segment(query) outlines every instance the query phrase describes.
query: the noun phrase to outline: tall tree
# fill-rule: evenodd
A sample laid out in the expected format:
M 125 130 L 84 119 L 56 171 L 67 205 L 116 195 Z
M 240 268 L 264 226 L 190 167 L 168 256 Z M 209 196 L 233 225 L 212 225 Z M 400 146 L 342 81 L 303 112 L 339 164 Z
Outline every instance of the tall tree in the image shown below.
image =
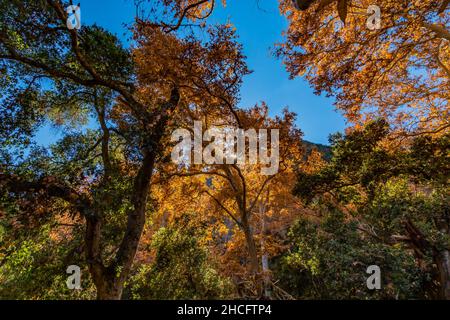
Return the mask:
M 250 163 L 248 157 L 250 143 L 246 142 L 245 152 L 246 164 L 211 164 L 178 166 L 176 170 L 171 168 L 166 175 L 162 173 L 161 179 L 176 177 L 175 183 L 178 190 L 182 185 L 182 195 L 193 193 L 187 202 L 194 201 L 192 210 L 203 212 L 202 216 L 218 213 L 220 218 L 219 222 L 225 225 L 225 229 L 231 229 L 235 234 L 234 225 L 243 235 L 243 239 L 237 235 L 233 239 L 237 243 L 243 240 L 242 245 L 233 245 L 237 248 L 241 246 L 247 250 L 241 255 L 249 262 L 244 265 L 249 270 L 248 274 L 257 280 L 254 296 L 262 296 L 261 273 L 261 267 L 268 269 L 267 264 L 259 259 L 266 261 L 268 252 L 276 252 L 270 246 L 277 246 L 276 241 L 269 241 L 270 233 L 276 234 L 288 220 L 287 216 L 296 210 L 288 210 L 289 205 L 295 206 L 290 190 L 294 175 L 293 170 L 302 159 L 302 147 L 301 132 L 294 124 L 295 114 L 285 110 L 282 117 L 269 118 L 268 113 L 268 108 L 265 104 L 245 110 L 238 110 L 226 117 L 222 115 L 216 116 L 209 114 L 202 119 L 204 130 L 213 127 L 239 128 L 243 130 L 268 129 L 268 137 L 271 129 L 279 130 L 279 159 L 275 159 L 278 170 L 269 175 L 262 174 L 261 170 L 265 165 L 260 160 L 255 163 Z M 169 199 L 169 206 L 173 209 L 173 202 L 182 203 L 180 210 L 187 205 L 186 201 Z M 268 146 L 273 143 L 268 140 Z M 184 182 L 178 178 L 185 178 Z M 167 197 L 165 191 L 162 196 Z M 179 193 L 175 191 L 177 198 Z M 170 210 L 166 207 L 162 210 Z M 261 148 L 261 144 L 256 147 Z M 261 155 L 261 150 L 257 153 Z
M 163 9 L 168 22 L 138 19 L 133 31 L 136 36 L 137 47 L 134 58 L 130 51 L 123 48 L 114 36 L 97 26 L 84 26 L 79 30 L 66 28 L 67 2 L 49 0 L 45 2 L 27 1 L 1 1 L 0 58 L 3 72 L 2 85 L 6 93 L 2 100 L 2 116 L 7 120 L 1 136 L 9 143 L 1 150 L 6 159 L 1 168 L 0 184 L 5 195 L 13 201 L 26 197 L 48 202 L 61 201 L 68 204 L 69 212 L 84 217 L 86 229 L 84 237 L 86 262 L 100 299 L 119 299 L 131 269 L 145 223 L 152 175 L 163 150 L 172 117 L 180 106 L 202 107 L 206 104 L 192 99 L 194 91 L 210 102 L 217 90 L 234 92 L 246 70 L 240 48 L 228 27 L 220 26 L 206 34 L 203 42 L 195 37 L 206 32 L 184 32 L 182 36 L 177 34 L 186 18 L 199 18 L 194 12 L 206 2 L 180 1 L 165 1 L 156 5 Z M 19 139 L 28 139 L 46 116 L 56 110 L 65 111 L 72 106 L 77 113 L 94 114 L 98 124 L 97 140 L 90 139 L 85 149 L 63 159 L 68 167 L 91 157 L 99 160 L 92 170 L 81 167 L 69 177 L 61 171 L 42 170 L 25 173 L 19 169 L 20 159 L 12 160 L 11 151 Z M 104 236 L 114 210 L 110 203 L 114 198 L 124 215 L 118 238 L 110 247 L 106 246 Z M 145 48 L 145 39 L 156 41 L 154 46 L 148 53 L 148 59 L 140 55 L 139 47 Z M 32 109 L 37 103 L 42 103 L 47 109 Z M 10 138 L 6 129 L 16 133 Z M 119 192 L 112 197 L 111 190 Z M 198 23 L 200 30 L 206 28 Z M 194 78 L 202 85 L 197 85 Z
M 380 116 L 389 120 L 391 124 L 396 126 L 396 134 L 408 135 L 427 134 L 439 135 L 448 131 L 450 79 L 450 41 L 448 1 L 381 1 L 376 4 L 381 11 L 379 28 L 367 28 L 367 21 L 374 18 L 374 12 L 368 10 L 369 6 L 374 5 L 373 1 L 358 0 L 346 1 L 296 1 L 309 4 L 296 11 L 291 0 L 282 0 L 280 6 L 281 12 L 289 18 L 289 25 L 284 42 L 279 45 L 278 54 L 283 58 L 291 77 L 304 76 L 318 94 L 324 93 L 335 98 L 335 106 L 341 110 L 353 124 L 358 125 Z
M 450 299 L 450 267 L 449 252 L 450 226 L 448 200 L 448 178 L 450 171 L 448 160 L 449 136 L 445 135 L 436 140 L 426 137 L 416 137 L 410 148 L 399 150 L 391 150 L 384 146 L 384 139 L 390 134 L 389 127 L 384 120 L 370 122 L 363 130 L 357 130 L 344 137 L 340 135 L 335 136 L 333 142 L 333 157 L 330 163 L 313 173 L 300 172 L 295 190 L 296 194 L 309 201 L 320 195 L 349 215 L 349 219 L 357 217 L 361 226 L 361 230 L 382 243 L 391 245 L 406 244 L 415 254 L 418 263 L 434 271 L 436 283 L 439 283 L 439 298 Z M 427 262 L 427 258 L 432 261 L 431 265 Z

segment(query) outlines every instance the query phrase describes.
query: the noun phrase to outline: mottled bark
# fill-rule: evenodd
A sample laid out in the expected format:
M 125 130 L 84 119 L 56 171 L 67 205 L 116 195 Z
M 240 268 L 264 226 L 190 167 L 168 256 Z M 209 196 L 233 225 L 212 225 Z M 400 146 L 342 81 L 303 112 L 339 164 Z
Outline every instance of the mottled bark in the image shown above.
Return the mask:
M 258 275 L 259 268 L 259 264 L 258 259 L 257 250 L 254 239 L 252 230 L 251 229 L 249 225 L 243 227 L 243 230 L 245 235 L 246 243 L 249 255 L 250 261 L 251 272 L 256 275 L 257 273 Z

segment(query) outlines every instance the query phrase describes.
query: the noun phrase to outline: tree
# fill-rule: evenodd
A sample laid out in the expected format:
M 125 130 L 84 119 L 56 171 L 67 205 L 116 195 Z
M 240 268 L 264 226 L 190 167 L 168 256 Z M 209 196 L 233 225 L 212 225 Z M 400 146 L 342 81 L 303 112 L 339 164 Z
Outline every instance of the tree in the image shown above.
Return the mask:
M 315 203 L 314 213 L 300 218 L 290 229 L 288 240 L 291 248 L 275 260 L 274 276 L 280 281 L 280 285 L 297 299 L 414 299 L 427 297 L 425 287 L 429 273 L 423 272 L 415 262 L 414 256 L 402 246 L 392 246 L 384 243 L 360 231 L 360 225 L 359 220 L 353 218 L 329 203 L 324 201 Z M 367 276 L 366 269 L 372 265 L 378 265 L 381 270 L 381 290 L 369 290 L 366 284 Z
M 198 211 L 204 220 L 204 215 L 221 217 L 218 222 L 225 226 L 223 238 L 227 238 L 226 233 L 232 232 L 234 244 L 228 246 L 236 249 L 234 253 L 230 250 L 225 261 L 229 266 L 232 253 L 234 261 L 249 261 L 243 265 L 249 270 L 245 278 L 253 278 L 254 296 L 262 296 L 262 289 L 261 264 L 267 276 L 269 272 L 267 262 L 269 252 L 273 255 L 277 250 L 273 248 L 279 246 L 276 240 L 269 240 L 285 226 L 294 210 L 288 206 L 297 207 L 295 201 L 291 194 L 292 181 L 294 176 L 293 169 L 302 159 L 302 150 L 301 131 L 294 125 L 295 115 L 285 110 L 283 116 L 272 118 L 268 117 L 268 109 L 266 105 L 261 105 L 245 110 L 239 110 L 227 117 L 209 114 L 203 118 L 205 129 L 215 126 L 230 127 L 237 126 L 241 129 L 246 130 L 257 128 L 279 129 L 279 169 L 272 175 L 261 175 L 262 163 L 226 164 L 197 165 L 192 163 L 173 169 L 174 164 L 164 170 L 167 174 L 162 173 L 162 180 L 175 177 L 169 190 L 165 189 L 161 194 L 168 202 L 168 206 L 161 209 L 165 212 L 175 211 L 173 203 L 179 203 L 178 210 L 185 210 L 185 206 L 192 205 L 192 209 Z M 243 239 L 236 234 L 242 231 Z M 250 145 L 246 144 L 246 155 Z M 168 198 L 173 192 L 176 196 Z M 242 253 L 241 247 L 247 249 Z M 174 190 L 182 190 L 181 194 Z M 184 182 L 178 178 L 185 178 Z
M 368 1 L 339 1 L 336 7 L 336 1 L 298 1 L 304 3 L 308 3 L 307 10 L 294 10 L 290 0 L 283 0 L 280 5 L 281 11 L 290 20 L 285 40 L 278 48 L 278 55 L 283 58 L 291 77 L 304 76 L 318 94 L 324 93 L 335 98 L 335 106 L 341 110 L 354 125 L 359 126 L 377 117 L 384 117 L 397 129 L 392 134 L 410 135 L 427 134 L 439 135 L 448 132 L 448 109 L 450 78 L 450 33 L 447 27 L 449 23 L 448 1 L 384 1 L 377 3 L 381 10 L 381 28 L 372 30 L 366 27 L 366 21 L 370 15 L 366 10 L 374 2 Z M 346 19 L 342 19 L 344 9 Z M 345 20 L 345 24 L 338 19 Z
M 208 249 L 202 240 L 204 236 L 205 226 L 195 222 L 195 214 L 184 213 L 181 217 L 176 218 L 174 223 L 161 228 L 153 235 L 151 245 L 156 254 L 152 264 L 142 264 L 136 274 L 131 277 L 129 289 L 133 298 L 146 299 L 218 299 L 231 297 L 232 289 L 231 282 L 218 274 L 216 264 L 213 259 L 208 253 Z
M 295 193 L 308 201 L 314 200 L 317 195 L 322 195 L 330 202 L 352 217 L 359 219 L 361 230 L 379 241 L 390 245 L 405 244 L 414 252 L 418 264 L 426 271 L 434 274 L 439 287 L 439 298 L 449 299 L 450 276 L 448 259 L 449 249 L 450 229 L 448 205 L 448 189 L 447 182 L 450 168 L 447 161 L 449 144 L 449 136 L 445 135 L 437 139 L 426 137 L 417 137 L 410 147 L 399 150 L 386 149 L 383 143 L 389 134 L 389 127 L 385 121 L 379 120 L 370 123 L 362 130 L 357 130 L 344 137 L 338 134 L 333 140 L 333 157 L 330 163 L 315 173 L 299 172 Z
M 1 1 L 0 56 L 2 67 L 6 72 L 2 77 L 2 89 L 7 93 L 2 99 L 2 114 L 7 120 L 1 135 L 7 142 L 1 153 L 7 161 L 2 164 L 0 178 L 3 193 L 9 200 L 36 199 L 50 207 L 56 201 L 62 201 L 71 215 L 84 217 L 86 228 L 84 238 L 86 260 L 99 299 L 117 299 L 121 297 L 124 284 L 130 272 L 146 219 L 151 179 L 160 157 L 173 116 L 179 106 L 205 106 L 197 100 L 190 100 L 195 92 L 208 103 L 218 93 L 212 89 L 222 90 L 221 94 L 233 94 L 246 70 L 242 61 L 243 57 L 230 29 L 222 26 L 210 31 L 205 42 L 199 41 L 192 32 L 176 35 L 185 18 L 198 17 L 193 12 L 206 1 L 165 1 L 162 5 L 167 7 L 167 15 L 178 22 L 170 28 L 168 23 L 139 20 L 134 32 L 138 47 L 133 54 L 124 48 L 114 36 L 97 26 L 85 26 L 79 31 L 65 28 L 67 2 L 49 0 L 44 3 L 32 1 Z M 97 137 L 79 137 L 90 146 L 84 150 L 66 135 L 61 142 L 66 144 L 62 167 L 50 161 L 55 170 L 44 168 L 34 171 L 24 162 L 12 157 L 13 146 L 29 138 L 47 115 L 60 111 L 67 112 L 71 106 L 79 114 L 94 114 L 98 124 Z M 159 40 L 159 45 L 150 50 L 148 61 L 139 54 L 145 47 L 145 37 Z M 116 222 L 116 237 L 112 244 L 105 240 L 108 224 Z M 31 201 L 27 209 L 23 208 L 20 213 L 31 212 L 38 203 Z M 33 110 L 33 106 L 41 102 L 48 108 Z M 173 51 L 168 55 L 162 46 L 166 42 Z M 7 130 L 14 127 L 14 136 L 7 137 Z M 81 164 L 89 160 L 92 166 L 86 168 Z M 68 174 L 64 169 L 77 168 Z M 199 85 L 192 80 L 194 75 Z
M 285 42 L 277 49 L 292 76 L 304 75 L 317 92 L 336 97 L 336 104 L 354 125 L 331 139 L 332 148 L 303 142 L 295 114 L 285 109 L 280 116 L 269 116 L 269 107 L 264 103 L 248 108 L 239 108 L 242 78 L 250 73 L 233 26 L 207 24 L 217 0 L 136 0 L 136 21 L 130 26 L 132 45 L 126 49 L 116 36 L 94 24 L 71 30 L 66 26 L 68 0 L 0 1 L 0 284 L 0 298 L 43 299 L 68 298 L 135 299 L 294 298 L 405 298 L 450 298 L 449 146 L 448 119 L 449 56 L 448 1 L 386 1 L 381 4 L 381 27 L 366 27 L 368 0 L 280 0 L 281 12 L 290 19 Z M 194 125 L 199 124 L 205 129 L 220 128 L 225 132 L 247 132 L 247 138 L 226 136 L 225 162 L 209 162 L 222 156 L 222 151 L 209 147 L 221 137 L 201 138 L 200 147 L 211 153 L 199 161 L 173 161 L 175 152 L 199 146 L 190 140 L 181 148 L 174 137 L 183 129 L 181 137 L 199 137 Z M 365 285 L 366 268 L 373 263 L 382 268 L 384 291 L 368 292 Z M 83 291 L 69 291 L 64 282 L 66 267 L 75 264 L 81 267 Z M 42 146 L 34 142 L 36 132 L 46 123 L 60 132 L 57 142 Z M 259 151 L 246 159 L 251 148 Z M 269 129 L 265 140 L 260 129 Z

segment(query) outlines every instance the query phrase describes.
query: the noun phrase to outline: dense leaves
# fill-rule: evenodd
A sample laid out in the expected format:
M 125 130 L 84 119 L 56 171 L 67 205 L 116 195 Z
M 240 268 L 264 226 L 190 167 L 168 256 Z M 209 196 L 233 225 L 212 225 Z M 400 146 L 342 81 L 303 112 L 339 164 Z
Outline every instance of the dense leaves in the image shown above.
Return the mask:
M 449 86 L 448 1 L 382 1 L 381 29 L 366 28 L 368 1 L 322 1 L 280 0 L 280 12 L 290 20 L 285 40 L 277 49 L 292 77 L 304 76 L 318 94 L 325 93 L 333 98 L 352 126 L 330 138 L 331 147 L 302 141 L 302 131 L 296 125 L 296 114 L 286 109 L 274 116 L 265 102 L 244 109 L 239 105 L 243 78 L 250 73 L 236 29 L 230 24 L 213 24 L 208 21 L 217 3 L 213 0 L 180 0 L 136 1 L 137 19 L 131 27 L 132 45 L 127 49 L 111 32 L 95 25 L 83 25 L 80 30 L 66 28 L 68 1 L 56 0 L 36 1 L 0 0 L 0 299 L 211 299 L 228 298 L 251 299 L 450 299 L 449 133 L 448 116 Z M 206 128 L 279 129 L 277 169 L 273 175 L 262 175 L 262 163 L 208 164 L 171 162 L 171 132 L 181 128 L 191 130 L 197 120 Z M 373 265 L 381 267 L 382 290 L 368 290 L 366 267 Z M 80 265 L 82 290 L 69 290 L 66 285 L 68 265 Z M 35 141 L 36 132 L 45 125 L 59 133 L 55 143 L 39 146 Z

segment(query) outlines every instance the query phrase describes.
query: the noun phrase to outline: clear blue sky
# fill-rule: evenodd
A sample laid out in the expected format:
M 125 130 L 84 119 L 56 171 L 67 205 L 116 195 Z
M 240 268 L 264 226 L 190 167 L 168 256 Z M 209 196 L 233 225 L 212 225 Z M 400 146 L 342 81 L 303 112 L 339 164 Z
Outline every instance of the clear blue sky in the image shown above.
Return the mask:
M 332 99 L 316 96 L 306 81 L 300 79 L 290 80 L 280 60 L 274 57 L 270 50 L 276 43 L 282 41 L 282 31 L 286 29 L 287 23 L 284 17 L 280 16 L 278 9 L 278 0 L 228 0 L 227 7 L 218 6 L 210 22 L 224 22 L 229 21 L 235 25 L 245 53 L 248 58 L 248 64 L 253 73 L 245 78 L 241 93 L 242 98 L 241 106 L 246 107 L 251 106 L 261 101 L 267 102 L 270 109 L 271 115 L 278 114 L 282 108 L 287 107 L 298 114 L 297 124 L 304 133 L 304 139 L 317 143 L 328 144 L 328 134 L 343 130 L 345 126 L 345 121 L 341 115 L 334 110 Z M 135 11 L 133 0 L 81 0 L 81 24 L 98 24 L 114 33 L 125 42 L 129 35 L 122 24 L 133 22 Z M 52 142 L 57 136 L 53 129 L 46 127 L 41 130 L 36 138 L 38 143 Z

